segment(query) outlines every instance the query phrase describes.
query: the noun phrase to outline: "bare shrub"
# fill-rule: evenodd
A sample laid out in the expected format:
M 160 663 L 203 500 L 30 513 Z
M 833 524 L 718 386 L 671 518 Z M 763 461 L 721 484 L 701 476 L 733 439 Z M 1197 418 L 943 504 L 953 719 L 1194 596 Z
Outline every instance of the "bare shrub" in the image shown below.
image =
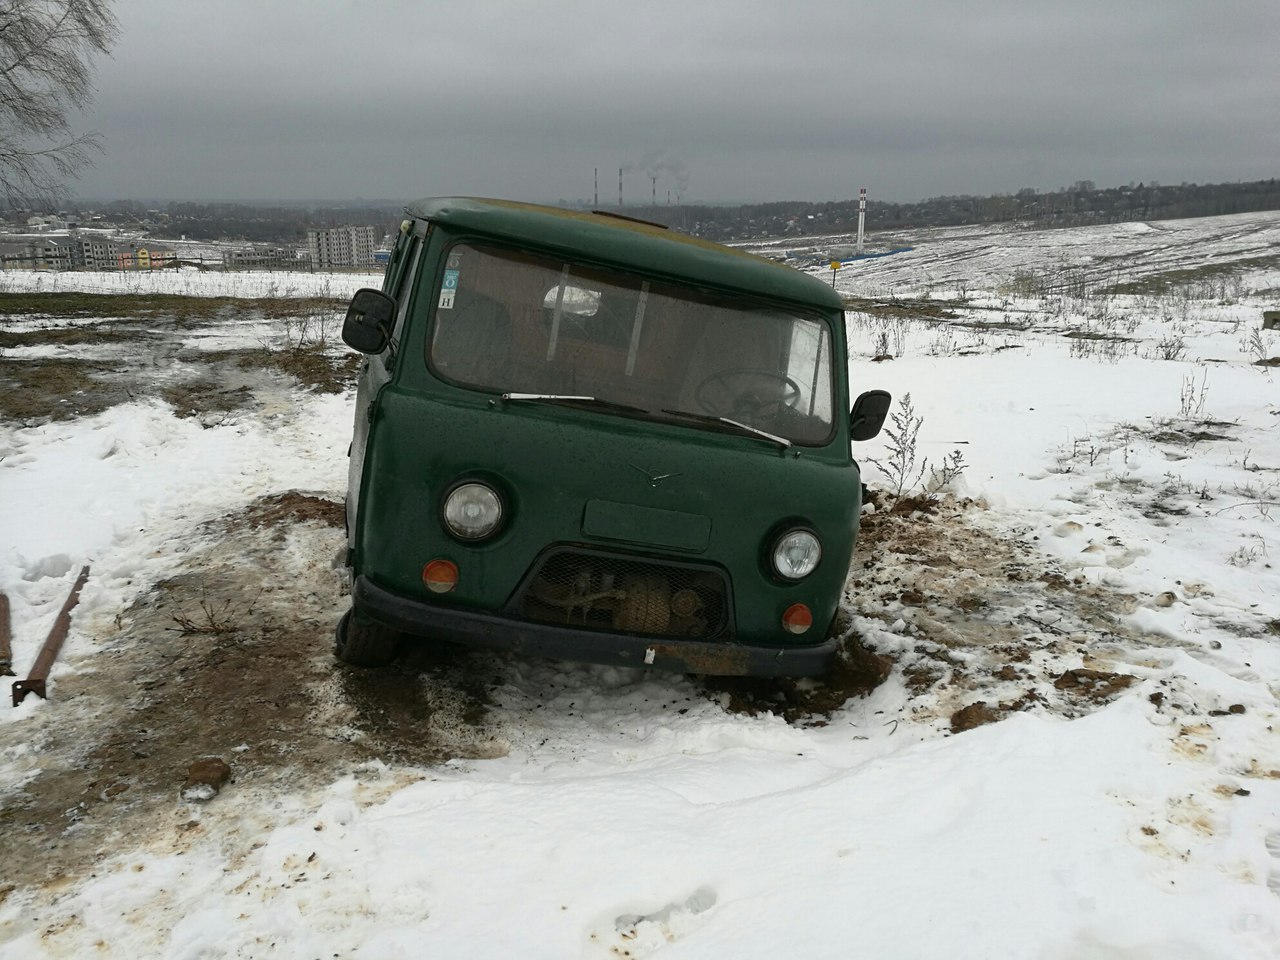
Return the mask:
M 1205 404 L 1207 397 L 1207 369 L 1202 374 L 1201 384 L 1197 387 L 1194 373 L 1183 377 L 1180 395 L 1180 403 L 1179 414 L 1184 419 L 1198 419 L 1204 416 Z
M 1179 332 L 1168 332 L 1155 346 L 1155 358 L 1171 361 L 1176 361 L 1184 359 L 1187 347 L 1185 340 Z
M 107 0 L 7 0 L 0 16 L 0 192 L 10 200 L 48 200 L 59 193 L 65 184 L 90 162 L 91 154 L 101 149 L 100 138 L 95 133 L 72 134 L 71 117 L 93 100 L 93 59 L 109 50 L 120 29 Z
M 943 460 L 940 466 L 929 468 L 929 477 L 925 485 L 926 495 L 935 500 L 941 492 L 952 486 L 963 474 L 968 466 L 963 457 L 963 452 L 957 448 Z
M 203 586 L 199 603 L 199 611 L 189 614 L 181 610 L 172 616 L 172 620 L 183 635 L 200 634 L 204 635 L 221 636 L 238 632 L 241 628 L 242 621 L 251 614 L 258 598 L 258 594 L 249 602 L 237 602 L 227 599 L 218 602 L 209 597 Z
M 892 496 L 899 499 L 923 478 L 928 464 L 927 457 L 917 465 L 917 437 L 924 418 L 916 416 L 909 391 L 901 397 L 897 409 L 891 416 L 892 426 L 883 429 L 887 439 L 888 458 L 884 461 L 868 458 L 885 476 L 889 483 Z
M 1254 328 L 1241 340 L 1240 345 L 1242 351 L 1250 355 L 1254 363 L 1260 363 L 1268 359 L 1269 347 L 1260 330 Z

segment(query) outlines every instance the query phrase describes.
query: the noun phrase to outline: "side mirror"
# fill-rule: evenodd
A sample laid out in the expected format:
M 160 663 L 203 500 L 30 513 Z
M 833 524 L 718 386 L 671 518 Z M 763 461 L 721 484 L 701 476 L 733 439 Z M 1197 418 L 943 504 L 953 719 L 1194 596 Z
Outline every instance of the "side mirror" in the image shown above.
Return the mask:
M 348 308 L 342 331 L 342 338 L 347 345 L 362 353 L 369 354 L 380 353 L 386 347 L 393 325 L 396 308 L 395 300 L 378 290 L 370 288 L 362 288 L 355 293 Z
M 873 439 L 880 432 L 889 410 L 892 398 L 888 392 L 883 390 L 872 390 L 863 393 L 857 398 L 850 415 L 850 428 L 851 440 L 862 441 Z

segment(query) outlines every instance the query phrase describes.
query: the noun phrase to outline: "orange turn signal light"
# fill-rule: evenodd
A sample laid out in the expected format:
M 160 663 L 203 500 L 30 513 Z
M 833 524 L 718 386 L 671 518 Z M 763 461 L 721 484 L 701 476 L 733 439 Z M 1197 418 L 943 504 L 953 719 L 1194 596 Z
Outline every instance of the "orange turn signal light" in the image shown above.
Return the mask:
M 793 634 L 801 634 L 809 630 L 813 622 L 813 617 L 811 611 L 805 604 L 796 603 L 787 608 L 782 617 L 782 625 L 789 632 Z
M 423 567 L 422 578 L 427 588 L 434 593 L 445 593 L 450 592 L 456 587 L 459 576 L 458 568 L 453 562 L 442 559 L 433 559 Z

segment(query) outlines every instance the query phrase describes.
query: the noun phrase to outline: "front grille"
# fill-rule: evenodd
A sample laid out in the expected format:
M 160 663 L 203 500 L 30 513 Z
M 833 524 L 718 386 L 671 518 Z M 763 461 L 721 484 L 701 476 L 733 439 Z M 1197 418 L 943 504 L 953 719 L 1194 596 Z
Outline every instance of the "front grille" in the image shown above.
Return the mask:
M 663 562 L 561 547 L 543 555 L 521 587 L 514 604 L 517 614 L 531 620 L 651 636 L 708 639 L 721 635 L 728 625 L 728 593 L 724 576 L 715 569 L 702 566 Z

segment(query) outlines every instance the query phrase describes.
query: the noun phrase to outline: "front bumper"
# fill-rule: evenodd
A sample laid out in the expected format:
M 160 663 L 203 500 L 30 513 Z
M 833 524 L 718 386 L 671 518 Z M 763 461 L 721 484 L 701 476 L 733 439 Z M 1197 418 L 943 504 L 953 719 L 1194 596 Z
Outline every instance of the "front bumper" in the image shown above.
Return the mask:
M 373 619 L 396 630 L 473 647 L 509 651 L 522 655 L 622 666 L 645 667 L 697 674 L 774 677 L 791 676 L 816 676 L 828 673 L 836 654 L 837 638 L 831 637 L 816 645 L 775 647 L 654 637 L 519 620 L 502 615 L 421 603 L 383 589 L 361 574 L 353 582 L 353 607 Z

